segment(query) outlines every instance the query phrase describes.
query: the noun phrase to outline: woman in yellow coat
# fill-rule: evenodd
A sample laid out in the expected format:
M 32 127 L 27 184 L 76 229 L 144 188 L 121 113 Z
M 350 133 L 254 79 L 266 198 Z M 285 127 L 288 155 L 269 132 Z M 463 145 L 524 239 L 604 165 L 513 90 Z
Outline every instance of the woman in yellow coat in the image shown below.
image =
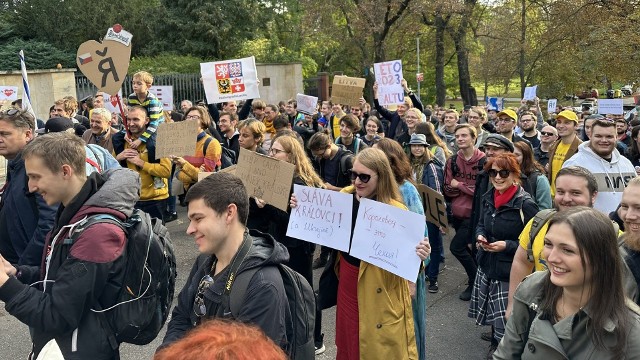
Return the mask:
M 337 360 L 374 359 L 418 359 L 410 292 L 415 291 L 415 286 L 406 280 L 385 270 L 342 252 L 338 255 L 335 267 L 338 277 L 336 329 Z M 356 156 L 351 173 L 352 185 L 343 189 L 342 192 L 354 194 L 354 207 L 353 218 L 357 216 L 360 199 L 367 198 L 398 207 L 406 210 L 387 157 L 381 150 L 369 148 L 363 150 Z M 430 252 L 430 247 L 426 238 L 416 248 L 418 256 L 424 260 Z
M 220 161 L 222 150 L 220 143 L 214 138 L 207 134 L 205 130 L 209 128 L 211 120 L 206 108 L 196 106 L 191 108 L 186 112 L 185 121 L 196 120 L 199 132 L 197 136 L 196 150 L 194 156 L 172 157 L 172 161 L 176 164 L 176 175 L 179 180 L 183 182 L 185 190 L 192 184 L 198 181 L 198 172 L 203 171 L 210 172 L 214 171 L 216 167 L 220 166 Z

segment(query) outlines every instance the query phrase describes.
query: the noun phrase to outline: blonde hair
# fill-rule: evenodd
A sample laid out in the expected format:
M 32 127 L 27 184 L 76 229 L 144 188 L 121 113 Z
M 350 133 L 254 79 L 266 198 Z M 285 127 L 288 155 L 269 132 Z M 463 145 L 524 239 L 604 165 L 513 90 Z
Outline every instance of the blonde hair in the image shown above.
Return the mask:
M 248 119 L 241 121 L 238 125 L 238 131 L 245 127 L 247 127 L 252 134 L 259 147 L 264 140 L 264 135 L 266 131 L 266 125 L 261 121 L 251 118 L 253 119 Z
M 391 204 L 393 200 L 403 204 L 403 201 L 401 195 L 387 156 L 382 150 L 375 148 L 365 148 L 356 155 L 354 162 L 358 162 L 363 166 L 375 172 L 378 176 L 378 180 L 376 190 L 376 200 L 387 204 Z
M 137 72 L 133 75 L 133 79 L 139 78 L 139 79 L 147 84 L 147 86 L 151 86 L 153 83 L 153 77 L 149 72 L 143 71 L 138 71 L 140 72 Z
M 405 117 L 407 113 L 412 112 L 418 117 L 418 123 L 424 122 L 423 115 L 421 111 L 418 108 L 412 107 L 408 109 L 407 108 L 405 115 Z
M 318 175 L 314 169 L 303 147 L 298 139 L 290 135 L 282 135 L 275 138 L 273 144 L 279 143 L 287 154 L 288 162 L 295 165 L 295 174 L 300 177 L 306 186 L 321 188 L 324 188 L 324 182 Z

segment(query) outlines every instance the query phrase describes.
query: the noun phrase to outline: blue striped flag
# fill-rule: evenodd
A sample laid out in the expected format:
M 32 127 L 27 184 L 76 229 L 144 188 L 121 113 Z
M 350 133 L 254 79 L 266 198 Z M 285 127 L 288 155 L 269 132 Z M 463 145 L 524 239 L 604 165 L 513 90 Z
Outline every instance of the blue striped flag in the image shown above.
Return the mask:
M 24 54 L 22 49 L 19 54 L 23 84 L 23 89 L 22 108 L 32 114 L 34 118 L 35 123 L 33 128 L 37 129 L 37 119 L 31 103 L 30 89 L 28 81 L 26 68 Z

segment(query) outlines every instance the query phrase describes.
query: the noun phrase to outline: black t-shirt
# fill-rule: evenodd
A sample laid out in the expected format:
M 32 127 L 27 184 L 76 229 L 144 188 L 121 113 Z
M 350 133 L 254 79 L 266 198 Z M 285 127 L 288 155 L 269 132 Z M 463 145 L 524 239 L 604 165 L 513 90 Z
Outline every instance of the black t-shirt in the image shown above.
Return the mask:
M 351 233 L 351 237 L 353 237 L 353 233 L 355 228 L 355 225 L 359 208 L 360 201 L 357 199 L 355 194 L 353 194 L 353 207 L 352 214 Z M 354 257 L 345 252 L 341 252 L 341 257 L 350 264 L 354 266 L 359 267 L 361 260 Z
M 323 180 L 328 183 L 334 186 L 337 186 L 338 175 L 340 166 L 340 154 L 336 154 L 333 159 L 325 159 L 324 162 Z
M 538 148 L 540 144 L 540 140 L 537 133 L 534 136 L 530 137 L 526 136 L 524 133 L 520 136 L 524 139 L 530 142 L 531 145 L 533 149 Z

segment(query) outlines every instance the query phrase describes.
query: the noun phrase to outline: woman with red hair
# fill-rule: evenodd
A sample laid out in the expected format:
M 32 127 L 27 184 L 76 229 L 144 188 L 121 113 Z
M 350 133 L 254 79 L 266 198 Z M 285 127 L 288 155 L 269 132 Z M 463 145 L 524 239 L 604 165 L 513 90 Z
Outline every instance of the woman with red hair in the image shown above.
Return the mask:
M 154 356 L 154 360 L 283 360 L 287 359 L 286 355 L 275 343 L 256 327 L 236 322 L 213 320 L 202 324 L 197 327 L 186 336 L 180 340 L 161 350 Z
M 478 250 L 478 268 L 473 288 L 468 317 L 475 318 L 477 325 L 491 325 L 492 329 L 491 334 L 483 334 L 483 339 L 491 341 L 488 359 L 492 359 L 492 355 L 505 332 L 507 303 L 511 265 L 515 253 L 519 245 L 518 238 L 525 225 L 539 210 L 535 202 L 531 197 L 520 185 L 520 178 L 521 172 L 516 158 L 511 152 L 489 158 L 484 166 L 484 170 L 489 176 L 492 187 L 482 197 L 480 220 L 475 232 Z

